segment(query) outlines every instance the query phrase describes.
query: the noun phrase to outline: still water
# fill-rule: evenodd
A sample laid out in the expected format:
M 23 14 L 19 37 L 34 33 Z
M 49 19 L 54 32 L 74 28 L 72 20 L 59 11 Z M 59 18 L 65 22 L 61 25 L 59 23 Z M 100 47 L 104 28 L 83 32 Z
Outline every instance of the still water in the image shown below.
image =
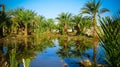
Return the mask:
M 91 39 L 73 39 L 69 37 L 61 38 L 53 38 L 49 37 L 50 38 L 27 38 L 20 40 L 22 39 L 18 39 L 12 38 L 13 39 L 4 40 L 0 41 L 0 67 L 65 67 L 63 66 L 72 67 L 80 67 L 79 61 L 86 60 L 86 59 L 91 61 L 92 63 L 93 61 L 93 50 L 92 43 Z M 103 55 L 103 53 L 100 47 L 98 45 L 97 62 L 98 63 L 104 63 L 102 55 Z

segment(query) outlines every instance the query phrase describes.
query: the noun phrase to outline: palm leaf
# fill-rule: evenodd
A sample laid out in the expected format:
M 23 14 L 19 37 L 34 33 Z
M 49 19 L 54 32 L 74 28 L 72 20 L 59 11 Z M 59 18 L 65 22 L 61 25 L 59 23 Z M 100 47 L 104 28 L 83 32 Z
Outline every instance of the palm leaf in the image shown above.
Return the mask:
M 118 56 L 120 55 L 120 50 L 119 52 L 120 46 L 119 37 L 120 39 L 119 35 L 120 37 L 120 28 L 119 30 L 120 24 L 119 26 L 120 21 L 120 17 L 116 16 L 111 17 L 113 18 L 105 17 L 107 18 L 102 18 L 102 20 L 100 20 L 100 24 L 104 34 L 102 37 L 99 33 L 99 37 L 100 41 L 101 41 L 103 42 L 99 44 L 104 48 L 106 55 L 105 53 L 106 57 L 105 60 L 110 66 L 114 66 L 119 67 L 120 65 L 120 61 L 119 63 L 120 59 Z
M 105 8 L 104 8 L 100 9 L 99 15 L 100 14 L 104 13 L 107 12 L 111 11 Z

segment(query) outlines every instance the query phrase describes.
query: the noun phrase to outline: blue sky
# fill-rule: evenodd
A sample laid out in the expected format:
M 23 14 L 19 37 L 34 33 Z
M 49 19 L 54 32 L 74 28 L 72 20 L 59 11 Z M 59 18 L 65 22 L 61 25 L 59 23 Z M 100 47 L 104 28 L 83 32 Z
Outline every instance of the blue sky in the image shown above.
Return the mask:
M 80 13 L 80 9 L 84 6 L 84 4 L 88 1 L 90 0 L 1 0 L 0 3 L 2 3 L 6 4 L 6 8 L 9 9 L 14 9 L 20 7 L 22 7 L 26 9 L 30 9 L 36 12 L 37 14 L 45 16 L 47 18 L 53 18 L 58 17 L 56 16 L 62 12 L 68 12 L 74 14 L 78 14 Z M 110 9 L 111 12 L 109 13 L 102 14 L 102 16 L 105 16 L 110 15 L 114 13 L 115 13 L 116 10 L 120 9 L 120 5 L 118 4 L 120 4 L 120 0 L 102 0 L 102 6 L 103 8 L 107 8 Z

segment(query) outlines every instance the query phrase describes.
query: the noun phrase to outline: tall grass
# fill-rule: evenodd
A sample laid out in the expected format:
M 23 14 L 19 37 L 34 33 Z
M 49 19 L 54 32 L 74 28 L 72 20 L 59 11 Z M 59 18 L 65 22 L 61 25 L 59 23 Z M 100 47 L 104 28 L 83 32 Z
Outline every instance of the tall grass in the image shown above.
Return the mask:
M 118 13 L 116 14 L 110 18 L 111 17 L 106 17 L 101 19 L 100 21 L 101 29 L 102 27 L 102 32 L 99 34 L 98 35 L 101 42 L 100 45 L 105 51 L 105 60 L 108 64 L 109 66 L 116 67 L 120 67 L 120 13 Z

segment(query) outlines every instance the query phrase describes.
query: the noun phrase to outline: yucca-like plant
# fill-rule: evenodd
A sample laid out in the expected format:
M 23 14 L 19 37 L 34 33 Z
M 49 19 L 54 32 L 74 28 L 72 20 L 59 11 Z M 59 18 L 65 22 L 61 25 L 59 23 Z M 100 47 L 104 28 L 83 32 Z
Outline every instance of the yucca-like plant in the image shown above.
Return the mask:
M 118 14 L 111 17 L 112 18 L 109 17 L 103 18 L 100 20 L 100 24 L 102 29 L 102 31 L 99 35 L 98 33 L 99 37 L 100 41 L 101 41 L 100 45 L 105 51 L 105 60 L 108 64 L 109 66 L 116 67 L 120 67 L 120 56 L 119 58 L 120 54 L 120 13 L 118 13 Z M 101 35 L 102 34 L 104 35 Z

